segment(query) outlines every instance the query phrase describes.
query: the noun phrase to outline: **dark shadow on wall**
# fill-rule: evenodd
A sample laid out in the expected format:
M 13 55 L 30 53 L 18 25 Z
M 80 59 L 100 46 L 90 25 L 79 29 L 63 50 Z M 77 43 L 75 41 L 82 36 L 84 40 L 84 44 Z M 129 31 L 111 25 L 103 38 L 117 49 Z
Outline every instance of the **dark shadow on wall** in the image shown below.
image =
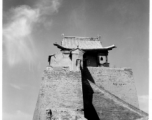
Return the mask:
M 87 68 L 83 68 L 85 69 L 81 70 L 82 76 L 82 86 L 83 92 L 84 108 L 84 113 L 85 117 L 89 120 L 100 120 L 97 113 L 96 112 L 96 111 L 92 103 L 93 97 L 93 91 L 88 81 L 89 80 L 94 83 L 94 81 L 88 69 Z

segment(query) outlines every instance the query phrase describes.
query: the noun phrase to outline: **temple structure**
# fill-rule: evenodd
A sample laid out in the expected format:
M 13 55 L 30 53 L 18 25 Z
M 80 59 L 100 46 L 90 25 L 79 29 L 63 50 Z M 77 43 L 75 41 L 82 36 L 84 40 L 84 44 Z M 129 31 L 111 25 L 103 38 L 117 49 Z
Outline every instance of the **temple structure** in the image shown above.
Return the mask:
M 60 44 L 55 43 L 54 45 L 58 47 L 61 52 L 57 54 L 50 55 L 48 58 L 49 65 L 44 72 L 41 84 L 37 103 L 33 118 L 33 120 L 148 120 L 148 114 L 139 109 L 137 94 L 133 77 L 133 73 L 131 69 L 127 68 L 111 68 L 108 59 L 108 52 L 117 46 L 114 45 L 103 47 L 101 42 L 100 37 L 83 37 L 67 36 L 63 36 L 63 39 Z
M 103 47 L 100 38 L 100 36 L 95 38 L 90 37 L 81 37 L 65 36 L 62 41 L 60 46 L 58 43 L 53 44 L 58 47 L 61 51 L 64 57 L 64 58 L 68 59 L 68 58 L 70 59 L 72 63 L 70 67 L 72 71 L 73 70 L 77 70 L 79 68 L 79 64 L 82 68 L 85 67 L 97 67 L 101 66 L 105 67 L 109 67 L 108 58 L 108 52 L 117 46 L 113 45 L 105 47 Z M 50 65 L 52 65 L 50 61 L 52 60 L 50 59 L 52 56 L 52 54 L 49 58 Z

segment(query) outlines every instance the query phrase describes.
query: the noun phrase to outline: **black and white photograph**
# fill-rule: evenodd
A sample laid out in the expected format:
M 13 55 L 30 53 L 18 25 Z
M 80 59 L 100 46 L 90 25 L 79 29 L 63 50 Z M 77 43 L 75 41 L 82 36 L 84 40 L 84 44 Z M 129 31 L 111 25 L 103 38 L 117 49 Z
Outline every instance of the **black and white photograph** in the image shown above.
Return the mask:
M 150 0 L 2 0 L 2 120 L 150 120 L 149 115 L 149 80 L 150 82 L 149 73 L 149 57 L 150 49 L 149 45 L 150 7 Z

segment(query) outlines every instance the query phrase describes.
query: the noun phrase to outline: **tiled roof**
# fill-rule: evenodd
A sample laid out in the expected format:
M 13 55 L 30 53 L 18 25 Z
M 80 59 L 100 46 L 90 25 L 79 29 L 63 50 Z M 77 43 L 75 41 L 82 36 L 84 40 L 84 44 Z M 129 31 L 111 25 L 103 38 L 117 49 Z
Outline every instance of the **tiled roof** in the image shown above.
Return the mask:
M 67 36 L 69 37 L 64 37 L 61 43 L 61 45 L 57 44 L 53 44 L 56 46 L 61 49 L 75 49 L 77 48 L 85 50 L 98 50 L 105 49 L 112 50 L 110 49 L 115 48 L 115 45 L 112 45 L 107 47 L 103 47 L 102 45 L 99 37 L 94 38 L 90 37 L 75 37 Z
M 61 45 L 66 48 L 75 49 L 75 48 L 86 49 L 94 49 L 97 48 L 95 49 L 102 48 L 103 48 L 101 42 L 98 38 L 90 38 L 76 37 L 64 37 L 64 39 L 62 41 Z

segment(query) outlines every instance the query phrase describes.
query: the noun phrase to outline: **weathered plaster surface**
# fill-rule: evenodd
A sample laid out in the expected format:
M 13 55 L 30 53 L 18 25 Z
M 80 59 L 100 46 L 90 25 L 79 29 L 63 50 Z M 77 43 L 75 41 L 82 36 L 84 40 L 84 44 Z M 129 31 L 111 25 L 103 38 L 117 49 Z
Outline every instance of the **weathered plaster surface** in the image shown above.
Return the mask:
M 64 117 L 70 120 L 78 120 L 78 118 L 82 120 L 83 119 L 83 101 L 82 90 L 81 73 L 79 72 L 71 72 L 67 69 L 59 68 L 55 68 L 53 69 L 48 69 L 44 71 L 44 75 L 43 75 L 39 93 L 38 99 L 35 111 L 33 120 L 46 120 L 46 109 L 51 109 L 54 116 L 58 114 L 59 114 L 58 117 Z M 69 117 L 71 117 L 69 115 L 73 116 L 74 117 L 70 119 Z M 76 116 L 74 116 L 72 115 L 76 114 Z
M 35 110 L 33 120 L 47 120 L 46 115 L 46 110 L 51 109 L 52 113 L 52 120 L 87 120 L 85 119 L 91 120 L 95 119 L 96 120 L 138 120 L 147 120 L 147 114 L 137 108 L 138 104 L 137 95 L 133 78 L 132 71 L 129 69 L 118 69 L 114 68 L 96 67 L 89 67 L 80 72 L 81 71 L 70 71 L 69 68 L 57 67 L 47 67 L 42 78 L 38 99 Z M 84 118 L 84 114 L 85 116 L 86 118 Z M 83 87 L 83 92 L 82 90 Z
M 115 68 L 97 67 L 88 67 L 88 71 L 89 71 L 94 81 L 97 86 L 102 87 L 108 91 L 115 95 L 126 102 L 134 106 L 138 107 L 138 101 L 137 94 L 133 77 L 133 74 L 131 69 L 121 69 Z
M 116 96 L 110 93 L 103 88 L 99 87 L 93 83 L 91 82 L 89 82 L 94 92 L 93 97 L 93 104 L 97 112 L 100 119 L 101 120 L 139 120 L 137 119 L 145 120 L 145 119 L 148 115 L 148 114 L 133 106 L 127 103 Z
M 55 67 L 67 67 L 71 69 L 72 62 L 69 57 L 68 55 L 65 55 L 61 53 L 57 53 L 59 54 L 55 54 L 55 56 L 51 58 L 50 65 L 50 66 Z

